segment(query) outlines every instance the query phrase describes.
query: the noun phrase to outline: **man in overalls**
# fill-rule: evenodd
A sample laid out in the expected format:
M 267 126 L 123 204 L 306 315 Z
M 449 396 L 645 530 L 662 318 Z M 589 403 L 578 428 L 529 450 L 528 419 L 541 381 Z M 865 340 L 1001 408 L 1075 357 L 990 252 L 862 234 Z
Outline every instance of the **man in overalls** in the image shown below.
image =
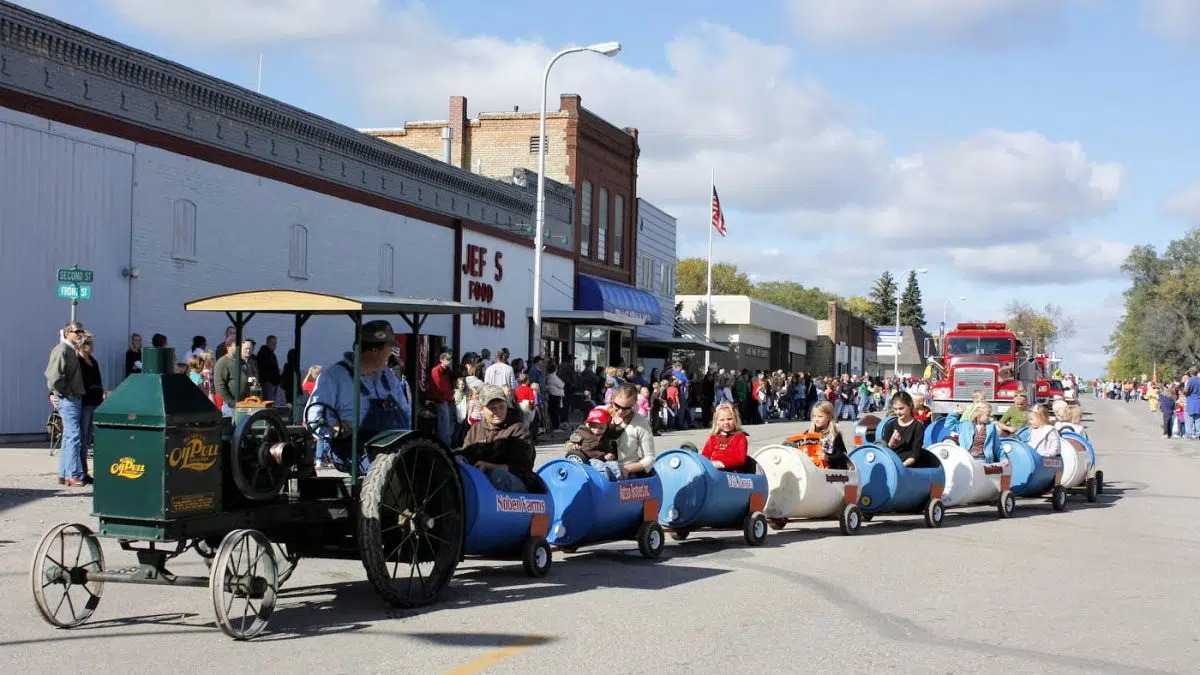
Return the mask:
M 342 360 L 322 370 L 305 410 L 306 423 L 318 439 L 318 456 L 327 451 L 338 471 L 349 472 L 352 456 L 352 431 L 355 395 L 360 397 L 360 413 L 358 439 L 361 471 L 365 472 L 370 465 L 363 448 L 375 435 L 387 431 L 412 429 L 412 413 L 410 392 L 407 383 L 387 367 L 394 340 L 394 331 L 387 321 L 377 320 L 363 324 L 359 342 L 361 353 L 361 379 L 354 383 L 353 352 L 347 352 Z

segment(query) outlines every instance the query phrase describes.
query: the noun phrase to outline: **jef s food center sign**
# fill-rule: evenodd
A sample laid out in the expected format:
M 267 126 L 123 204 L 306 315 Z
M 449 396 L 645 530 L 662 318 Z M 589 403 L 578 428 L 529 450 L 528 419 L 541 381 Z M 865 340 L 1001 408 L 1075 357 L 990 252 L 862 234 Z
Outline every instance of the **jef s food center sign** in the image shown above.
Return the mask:
M 473 315 L 472 323 L 476 326 L 504 329 L 506 325 L 506 315 L 504 309 L 494 306 L 497 301 L 497 288 L 504 279 L 503 252 L 499 250 L 491 250 L 486 246 L 478 244 L 466 244 L 463 261 L 461 268 L 462 280 L 462 301 L 467 304 L 480 306 Z

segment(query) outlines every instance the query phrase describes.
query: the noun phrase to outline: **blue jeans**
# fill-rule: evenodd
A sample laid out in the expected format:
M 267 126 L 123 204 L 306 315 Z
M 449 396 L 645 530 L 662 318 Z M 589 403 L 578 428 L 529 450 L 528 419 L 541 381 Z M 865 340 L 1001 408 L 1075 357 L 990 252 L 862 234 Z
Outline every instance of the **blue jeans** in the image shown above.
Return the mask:
M 59 456 L 59 464 L 58 477 L 68 479 L 82 479 L 86 474 L 86 451 L 83 445 L 82 431 L 83 413 L 82 398 L 66 399 L 55 396 L 55 402 L 63 423 L 63 431 L 62 444 Z
M 617 461 L 613 460 L 606 461 L 601 459 L 590 459 L 589 464 L 606 476 L 611 481 L 619 481 L 621 478 L 621 470 L 620 465 Z
M 449 402 L 442 402 L 434 405 L 437 417 L 437 434 L 440 440 L 448 447 L 452 447 L 453 434 L 456 421 L 456 415 L 454 405 Z
M 82 452 L 82 457 L 86 458 L 88 449 L 92 448 L 94 444 L 94 429 L 93 422 L 95 412 L 98 406 L 86 406 L 82 407 L 81 422 Z M 84 465 L 86 475 L 86 462 Z
M 496 489 L 502 492 L 514 492 L 519 493 L 528 491 L 523 481 L 507 470 L 501 469 L 491 469 L 485 473 L 489 480 Z

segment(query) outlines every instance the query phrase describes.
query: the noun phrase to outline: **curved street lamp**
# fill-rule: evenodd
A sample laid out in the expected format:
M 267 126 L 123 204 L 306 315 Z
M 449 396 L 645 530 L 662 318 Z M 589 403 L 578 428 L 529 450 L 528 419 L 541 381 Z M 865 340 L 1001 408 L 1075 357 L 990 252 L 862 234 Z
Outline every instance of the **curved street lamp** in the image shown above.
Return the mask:
M 540 111 L 538 175 L 536 205 L 536 220 L 534 236 L 534 255 L 533 318 L 530 357 L 541 354 L 541 334 L 542 312 L 541 301 L 542 255 L 545 221 L 545 186 L 547 94 L 548 80 L 552 68 L 559 59 L 569 54 L 580 52 L 594 52 L 610 58 L 621 52 L 620 42 L 604 42 L 586 46 L 570 47 L 562 50 L 553 56 L 545 68 L 541 91 L 541 107 Z

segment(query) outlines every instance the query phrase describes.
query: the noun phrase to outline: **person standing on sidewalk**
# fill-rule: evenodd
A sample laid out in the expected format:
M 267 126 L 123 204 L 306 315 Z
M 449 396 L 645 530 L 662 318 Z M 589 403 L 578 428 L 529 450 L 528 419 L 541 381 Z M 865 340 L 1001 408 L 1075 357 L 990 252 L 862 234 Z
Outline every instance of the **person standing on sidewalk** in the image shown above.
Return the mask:
M 51 350 L 45 373 L 48 388 L 54 405 L 61 417 L 63 425 L 63 434 L 61 450 L 59 456 L 58 484 L 72 487 L 81 487 L 92 482 L 87 470 L 87 458 L 83 447 L 82 420 L 85 390 L 82 372 L 77 351 L 85 336 L 86 332 L 81 322 L 73 321 L 66 324 L 60 334 L 60 342 Z
M 431 369 L 428 389 L 426 393 L 425 400 L 435 409 L 437 424 L 437 435 L 447 448 L 453 448 L 452 442 L 456 419 L 455 414 L 455 400 L 453 391 L 452 372 L 453 354 L 447 349 L 443 349 L 439 355 L 439 361 Z

